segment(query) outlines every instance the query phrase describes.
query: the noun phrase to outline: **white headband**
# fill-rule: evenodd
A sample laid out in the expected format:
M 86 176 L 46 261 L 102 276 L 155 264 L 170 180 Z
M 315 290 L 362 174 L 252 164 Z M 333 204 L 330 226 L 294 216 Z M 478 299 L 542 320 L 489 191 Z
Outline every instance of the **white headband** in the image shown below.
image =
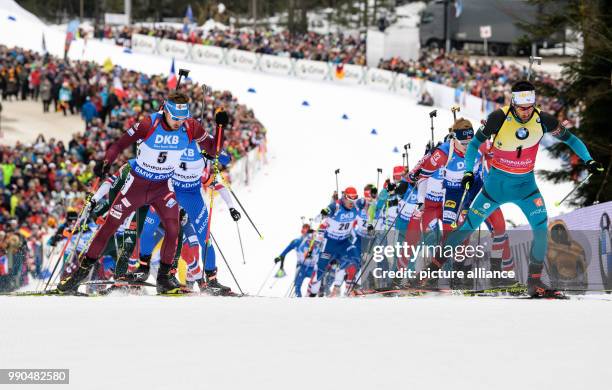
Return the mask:
M 512 92 L 512 100 L 514 104 L 535 104 L 535 91 L 531 90 L 531 91 Z

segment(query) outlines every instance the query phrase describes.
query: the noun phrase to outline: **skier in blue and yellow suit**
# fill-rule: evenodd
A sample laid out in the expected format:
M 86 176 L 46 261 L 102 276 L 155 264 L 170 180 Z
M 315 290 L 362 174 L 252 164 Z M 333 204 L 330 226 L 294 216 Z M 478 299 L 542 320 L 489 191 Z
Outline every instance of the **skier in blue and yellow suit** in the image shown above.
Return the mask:
M 512 86 L 512 104 L 492 112 L 488 117 L 485 125 L 480 128 L 470 143 L 466 153 L 466 170 L 462 183 L 466 189 L 474 185 L 473 164 L 479 147 L 484 141 L 493 136 L 491 168 L 483 187 L 471 204 L 466 220 L 460 228 L 449 235 L 445 245 L 455 246 L 463 242 L 480 226 L 484 219 L 503 204 L 510 202 L 516 204 L 526 216 L 534 234 L 529 265 L 527 289 L 530 295 L 536 297 L 558 295 L 540 280 L 547 248 L 547 213 L 544 201 L 535 180 L 534 169 L 539 143 L 545 133 L 550 134 L 566 144 L 584 161 L 590 173 L 600 173 L 604 171 L 601 164 L 593 160 L 583 142 L 572 133 L 552 115 L 541 112 L 535 106 L 535 88 L 529 81 L 520 81 Z M 441 267 L 446 259 L 435 259 L 429 267 L 435 270 Z

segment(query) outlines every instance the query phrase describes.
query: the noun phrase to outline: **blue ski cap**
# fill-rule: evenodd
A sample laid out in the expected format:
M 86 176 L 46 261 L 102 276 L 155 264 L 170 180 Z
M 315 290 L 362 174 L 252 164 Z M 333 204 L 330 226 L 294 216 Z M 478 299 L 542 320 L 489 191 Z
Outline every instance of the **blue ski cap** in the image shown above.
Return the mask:
M 179 121 L 187 119 L 191 117 L 189 109 L 189 104 L 187 103 L 182 104 L 176 103 L 171 100 L 167 100 L 165 104 L 165 110 L 169 113 L 172 120 Z

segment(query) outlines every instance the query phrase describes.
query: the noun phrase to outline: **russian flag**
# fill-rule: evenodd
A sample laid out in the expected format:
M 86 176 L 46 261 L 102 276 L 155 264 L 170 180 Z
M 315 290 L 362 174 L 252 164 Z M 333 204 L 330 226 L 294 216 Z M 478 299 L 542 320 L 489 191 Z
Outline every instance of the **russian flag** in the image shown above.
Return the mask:
M 175 69 L 175 64 L 174 57 L 172 60 L 170 72 L 169 76 L 167 80 L 167 87 L 170 89 L 175 89 L 177 84 L 177 79 Z
M 0 276 L 3 276 L 8 274 L 8 259 L 6 255 L 0 257 Z

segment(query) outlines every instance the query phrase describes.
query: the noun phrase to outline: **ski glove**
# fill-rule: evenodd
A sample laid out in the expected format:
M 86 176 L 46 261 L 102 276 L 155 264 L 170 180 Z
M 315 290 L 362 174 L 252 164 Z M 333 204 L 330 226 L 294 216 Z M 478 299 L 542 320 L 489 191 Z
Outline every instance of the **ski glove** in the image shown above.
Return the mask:
M 229 119 L 227 112 L 226 112 L 222 109 L 217 109 L 215 113 L 215 121 L 218 126 L 222 126 L 223 127 L 227 126 Z
M 233 220 L 237 222 L 241 218 L 241 214 L 234 208 L 229 208 L 229 211 Z
M 328 216 L 330 213 L 330 212 L 329 208 L 325 208 L 321 210 L 320 214 L 324 216 Z
M 372 224 L 368 224 L 367 227 L 367 232 L 370 233 L 374 231 L 374 226 Z
M 593 160 L 590 160 L 586 162 L 586 166 L 590 174 L 597 174 L 602 173 L 604 172 L 604 168 L 602 164 L 598 162 Z
M 283 262 L 284 261 L 284 257 L 283 256 L 279 256 L 274 259 L 275 264 L 279 262 Z
M 473 172 L 467 170 L 464 174 L 461 184 L 463 189 L 468 190 L 474 185 L 474 176 Z
M 96 161 L 93 171 L 96 176 L 100 178 L 105 178 L 107 175 L 110 169 L 110 165 L 107 161 L 103 160 L 104 161 Z
M 388 181 L 387 188 L 386 186 L 387 191 L 391 194 L 395 192 L 396 187 L 397 187 L 395 183 L 389 182 Z

